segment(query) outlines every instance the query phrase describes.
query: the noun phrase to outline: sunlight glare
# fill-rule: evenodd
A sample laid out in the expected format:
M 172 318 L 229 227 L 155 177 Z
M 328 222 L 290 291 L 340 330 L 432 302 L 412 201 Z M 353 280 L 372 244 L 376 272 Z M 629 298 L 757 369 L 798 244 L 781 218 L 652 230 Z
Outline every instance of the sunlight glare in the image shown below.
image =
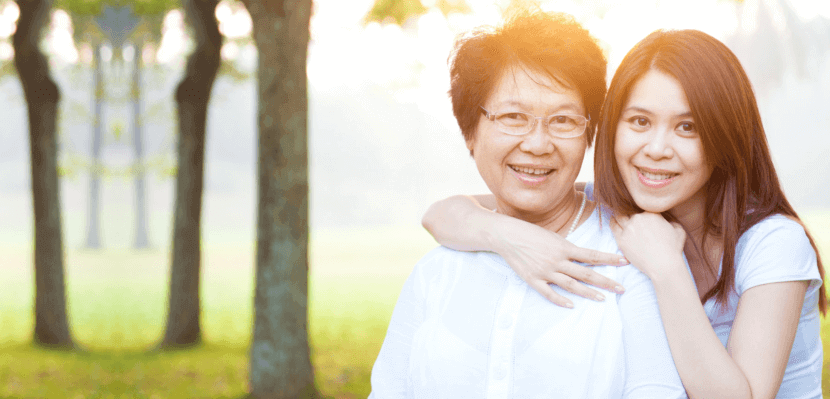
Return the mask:
M 64 62 L 73 63 L 77 62 L 78 58 L 78 53 L 74 44 L 74 40 L 72 34 L 72 22 L 70 17 L 67 12 L 59 9 L 53 12 L 51 16 L 51 30 L 47 38 L 47 46 L 50 53 L 55 54 Z
M 10 1 L 6 3 L 6 4 L 2 12 L 3 18 L 13 23 L 17 21 L 20 13 L 18 5 L 14 2 Z
M 232 42 L 227 42 L 222 45 L 221 51 L 221 55 L 222 59 L 227 60 L 235 60 L 239 54 L 239 47 L 236 43 Z
M 239 38 L 249 36 L 252 31 L 252 20 L 250 15 L 244 7 L 232 5 L 226 1 L 219 3 L 216 9 L 216 17 L 219 22 L 219 30 L 225 37 L 232 38 Z
M 14 55 L 14 49 L 12 45 L 10 43 L 6 42 L 0 42 L 0 61 L 7 61 L 12 59 Z
M 155 57 L 158 62 L 162 64 L 166 64 L 180 57 L 182 57 L 185 49 L 186 34 L 184 28 L 184 23 L 183 16 L 180 10 L 172 10 L 165 16 L 162 29 L 163 35 Z

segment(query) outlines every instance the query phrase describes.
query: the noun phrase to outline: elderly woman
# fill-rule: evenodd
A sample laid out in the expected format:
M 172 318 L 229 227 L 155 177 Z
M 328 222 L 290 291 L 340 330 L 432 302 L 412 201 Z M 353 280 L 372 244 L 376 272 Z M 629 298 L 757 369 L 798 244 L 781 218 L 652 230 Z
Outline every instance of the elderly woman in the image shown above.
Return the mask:
M 403 287 L 372 375 L 372 398 L 669 398 L 686 397 L 671 356 L 650 280 L 632 266 L 598 266 L 593 270 L 626 286 L 626 295 L 612 294 L 596 302 L 559 290 L 577 306 L 568 310 L 552 304 L 526 284 L 497 254 L 461 252 L 441 247 L 430 252 L 416 266 Z M 454 112 L 467 145 L 481 175 L 496 199 L 496 212 L 522 219 L 562 236 L 578 246 L 611 253 L 619 253 L 606 217 L 573 185 L 590 142 L 605 93 L 606 62 L 594 39 L 574 19 L 562 14 L 521 11 L 497 29 L 480 30 L 458 41 L 451 59 L 451 94 Z

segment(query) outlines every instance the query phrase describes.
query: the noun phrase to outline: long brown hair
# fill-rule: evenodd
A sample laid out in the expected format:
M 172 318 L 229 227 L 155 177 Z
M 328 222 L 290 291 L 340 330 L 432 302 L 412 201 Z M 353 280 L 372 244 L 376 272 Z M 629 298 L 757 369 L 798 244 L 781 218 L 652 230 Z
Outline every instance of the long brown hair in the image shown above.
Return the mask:
M 616 160 L 614 146 L 618 122 L 633 85 L 648 71 L 654 69 L 674 77 L 684 89 L 702 143 L 706 160 L 714 169 L 707 184 L 703 236 L 721 237 L 723 253 L 721 274 L 717 282 L 702 298 L 703 303 L 713 297 L 723 306 L 735 284 L 735 250 L 739 237 L 751 227 L 768 216 L 779 214 L 788 216 L 804 226 L 782 191 L 771 157 L 752 87 L 737 57 L 721 42 L 702 32 L 694 30 L 654 31 L 635 46 L 625 57 L 613 77 L 603 109 L 598 133 L 594 160 L 596 198 L 619 214 L 628 215 L 644 211 L 636 205 L 624 184 Z M 823 283 L 824 271 L 816 244 L 805 227 L 805 232 L 815 252 L 822 283 L 819 294 L 819 307 L 822 313 L 826 312 L 827 301 Z

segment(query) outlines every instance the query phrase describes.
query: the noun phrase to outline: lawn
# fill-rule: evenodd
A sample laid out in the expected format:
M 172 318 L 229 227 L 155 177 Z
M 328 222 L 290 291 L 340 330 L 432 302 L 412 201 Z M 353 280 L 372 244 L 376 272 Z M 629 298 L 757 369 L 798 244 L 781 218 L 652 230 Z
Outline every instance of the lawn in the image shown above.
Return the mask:
M 33 284 L 30 249 L 0 247 L 0 398 L 40 397 L 93 398 L 238 398 L 247 392 L 248 352 L 252 324 L 253 247 L 215 245 L 204 249 L 202 287 L 204 344 L 191 350 L 171 352 L 148 351 L 163 334 L 169 259 L 165 251 L 110 250 L 95 252 L 69 249 L 66 254 L 67 286 L 71 327 L 77 341 L 87 350 L 80 352 L 48 351 L 29 345 L 32 330 Z M 399 291 L 413 264 L 435 244 L 426 233 L 415 227 L 318 231 L 312 234 L 310 269 L 310 337 L 318 387 L 326 396 L 336 398 L 365 398 L 370 391 L 369 376 Z M 830 261 L 830 211 L 805 213 L 804 218 L 819 243 L 824 258 Z M 825 367 L 824 394 L 830 394 L 830 375 Z M 830 337 L 825 338 L 825 365 L 830 358 Z M 822 330 L 826 337 L 830 332 L 825 318 Z

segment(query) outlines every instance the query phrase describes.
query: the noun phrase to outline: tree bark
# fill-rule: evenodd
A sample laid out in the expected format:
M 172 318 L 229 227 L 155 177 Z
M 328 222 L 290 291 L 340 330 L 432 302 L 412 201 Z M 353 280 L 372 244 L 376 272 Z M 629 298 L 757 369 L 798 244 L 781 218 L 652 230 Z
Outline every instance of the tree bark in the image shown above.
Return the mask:
M 306 64 L 311 10 L 311 0 L 243 0 L 252 17 L 254 38 L 258 48 L 258 126 L 259 130 L 258 175 L 257 246 L 254 331 L 251 352 L 250 378 L 251 396 L 258 398 L 313 398 L 320 397 L 315 386 L 307 333 L 308 273 L 308 215 L 307 92 Z
M 143 143 L 142 124 L 141 90 L 142 84 L 142 50 L 143 42 L 139 40 L 134 43 L 134 48 L 131 98 L 133 102 L 133 132 L 135 159 L 135 170 L 136 220 L 134 249 L 145 249 L 150 246 L 148 236 L 148 212 L 146 200 L 145 175 L 145 170 L 143 165 L 144 149 Z
M 35 249 L 34 256 L 35 278 L 35 316 L 34 343 L 50 347 L 74 348 L 69 328 L 66 307 L 60 203 L 57 164 L 57 151 L 56 130 L 57 106 L 60 99 L 59 89 L 51 78 L 48 63 L 38 46 L 41 30 L 48 18 L 52 0 L 17 0 L 20 11 L 17 30 L 13 38 L 13 46 L 15 51 L 14 64 L 21 82 L 27 103 L 30 137 L 32 185 L 35 225 Z
M 98 249 L 101 247 L 100 236 L 100 163 L 103 136 L 102 127 L 104 123 L 103 116 L 104 84 L 102 58 L 101 53 L 102 45 L 97 42 L 94 47 L 93 61 L 94 65 L 93 82 L 94 80 L 94 114 L 92 148 L 92 167 L 90 173 L 88 207 L 87 230 L 86 247 L 90 249 Z
M 179 125 L 178 159 L 171 273 L 170 278 L 169 308 L 166 329 L 160 348 L 175 348 L 196 345 L 201 341 L 199 284 L 200 276 L 200 221 L 202 201 L 205 137 L 207 110 L 211 90 L 220 65 L 220 53 L 222 38 L 215 16 L 215 9 L 219 0 L 183 0 L 185 14 L 194 31 L 197 45 L 187 62 L 186 72 L 176 91 L 176 97 Z

